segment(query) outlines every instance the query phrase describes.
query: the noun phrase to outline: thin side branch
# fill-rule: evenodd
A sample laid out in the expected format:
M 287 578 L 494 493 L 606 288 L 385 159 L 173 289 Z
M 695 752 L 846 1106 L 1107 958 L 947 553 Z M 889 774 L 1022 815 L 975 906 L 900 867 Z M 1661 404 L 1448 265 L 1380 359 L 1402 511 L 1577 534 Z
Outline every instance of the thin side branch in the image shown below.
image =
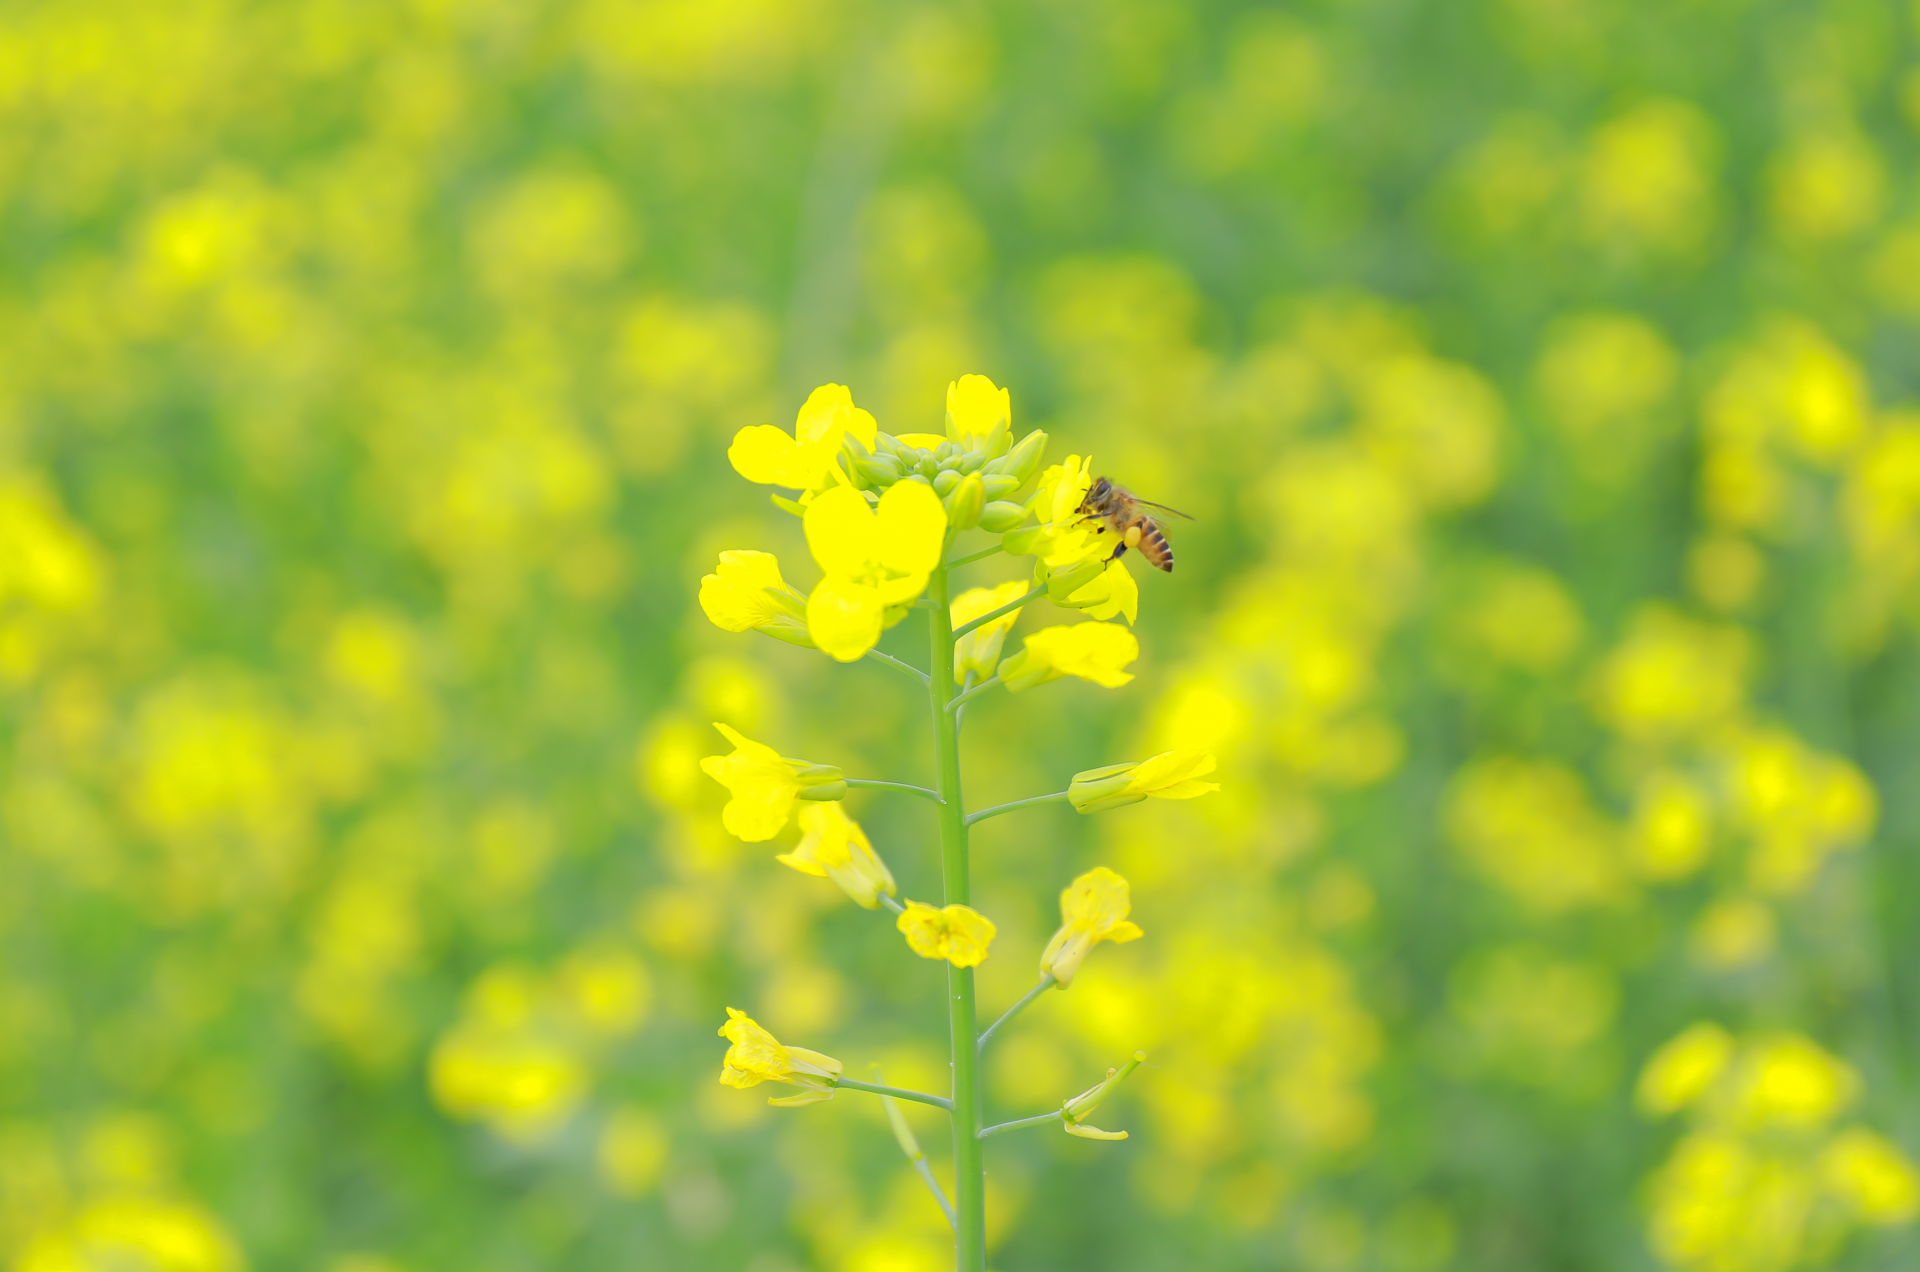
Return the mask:
M 901 659 L 899 659 L 875 648 L 869 650 L 866 656 L 877 661 L 893 667 L 911 676 L 924 686 L 929 683 L 929 675 Z
M 914 794 L 930 800 L 936 804 L 944 803 L 938 793 L 931 789 L 911 784 L 872 779 L 851 779 L 845 779 L 847 787 L 856 788 L 887 789 Z
M 891 895 L 882 892 L 876 894 L 876 899 L 889 910 L 897 915 L 905 912 L 905 906 Z
M 1069 796 L 1069 792 L 1064 791 L 1028 798 L 990 807 L 968 815 L 965 820 L 969 826 L 990 818 L 1021 808 L 1046 803 L 1066 800 Z
M 996 674 L 958 694 L 949 701 L 947 709 L 957 715 L 972 698 L 1001 683 Z
M 836 1080 L 835 1087 L 864 1091 L 869 1093 L 931 1105 L 948 1111 L 952 1111 L 952 1101 L 944 1097 L 881 1085 L 865 1083 L 842 1076 Z
M 1054 985 L 1055 977 L 1049 972 L 1043 974 L 1037 985 L 1019 1000 L 991 1025 L 978 1036 L 975 1049 L 983 1051 L 993 1034 L 1014 1017 L 1043 992 Z
M 977 1134 L 982 1139 L 1007 1131 L 1064 1120 L 1060 1109 L 1046 1114 L 1007 1122 L 984 1128 Z
M 905 1119 L 896 1100 L 888 1096 L 882 1096 L 882 1102 L 897 1142 L 934 1197 L 952 1229 L 958 1231 L 952 1204 L 933 1176 L 925 1155 Z M 883 1082 L 884 1076 L 879 1065 L 873 1065 L 871 1070 L 876 1082 Z
M 1044 593 L 1046 589 L 1045 584 L 1036 586 L 1019 598 L 963 625 L 954 631 L 954 638 L 957 639 L 992 621 L 1018 609 L 1036 597 Z
M 996 543 L 992 546 L 983 550 L 947 563 L 949 569 L 975 562 L 986 558 L 1004 551 L 1002 543 Z

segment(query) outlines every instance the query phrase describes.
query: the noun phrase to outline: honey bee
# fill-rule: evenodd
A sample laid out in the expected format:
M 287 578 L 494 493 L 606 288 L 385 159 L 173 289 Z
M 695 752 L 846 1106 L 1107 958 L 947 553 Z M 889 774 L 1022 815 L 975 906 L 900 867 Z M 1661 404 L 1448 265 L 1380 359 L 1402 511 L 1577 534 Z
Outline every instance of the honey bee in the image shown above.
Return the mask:
M 1141 508 L 1148 507 L 1190 520 L 1189 515 L 1164 505 L 1141 499 L 1104 477 L 1099 477 L 1091 486 L 1079 509 L 1083 515 L 1102 519 L 1105 523 L 1104 529 L 1120 539 L 1109 559 L 1117 559 L 1130 548 L 1137 548 L 1149 564 L 1165 572 L 1172 573 L 1174 554 L 1159 524 Z

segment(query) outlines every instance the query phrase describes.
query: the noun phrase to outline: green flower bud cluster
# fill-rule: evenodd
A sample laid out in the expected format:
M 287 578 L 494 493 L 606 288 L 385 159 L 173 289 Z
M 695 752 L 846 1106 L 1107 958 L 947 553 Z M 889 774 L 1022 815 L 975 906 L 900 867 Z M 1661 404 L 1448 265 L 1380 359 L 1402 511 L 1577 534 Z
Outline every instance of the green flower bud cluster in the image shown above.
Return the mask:
M 1028 515 L 1024 496 L 1042 469 L 1047 433 L 1036 429 L 1015 445 L 1008 430 L 1000 429 L 977 445 L 951 439 L 936 442 L 932 435 L 876 432 L 871 453 L 850 437 L 844 442 L 841 468 L 856 489 L 878 494 L 905 480 L 928 486 L 941 498 L 950 526 L 959 529 L 981 528 L 997 533 L 1018 524 Z

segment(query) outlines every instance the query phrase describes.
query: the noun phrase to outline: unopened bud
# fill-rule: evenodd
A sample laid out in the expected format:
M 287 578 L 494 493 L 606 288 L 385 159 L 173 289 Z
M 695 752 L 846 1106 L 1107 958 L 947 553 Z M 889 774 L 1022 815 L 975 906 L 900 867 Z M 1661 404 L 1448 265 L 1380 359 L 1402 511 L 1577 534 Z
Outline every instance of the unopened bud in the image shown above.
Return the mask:
M 1016 527 L 1028 514 L 1024 504 L 1003 500 L 990 500 L 983 505 L 978 524 L 980 528 L 993 533 L 1003 533 Z
M 905 475 L 905 470 L 896 458 L 890 455 L 880 454 L 875 456 L 856 458 L 853 463 L 856 478 L 864 478 L 870 487 L 885 488 L 899 481 Z
M 801 800 L 836 801 L 843 799 L 849 789 L 840 768 L 836 766 L 810 763 L 803 760 L 786 759 L 786 763 L 794 768 L 794 777 L 800 788 L 798 796 Z
M 969 474 L 957 482 L 947 502 L 948 520 L 950 527 L 961 530 L 970 529 L 978 524 L 985 504 L 983 482 L 978 474 Z
M 1043 430 L 1034 430 L 1004 455 L 987 464 L 987 471 L 1015 476 L 1018 480 L 1019 485 L 1023 486 L 1038 473 L 1044 459 L 1047 435 Z
M 1094 557 L 1054 571 L 1046 572 L 1044 581 L 1049 598 L 1057 603 L 1065 603 L 1084 587 L 1105 573 L 1108 563 L 1104 558 Z M 1043 563 L 1041 570 L 1046 571 Z
M 946 469 L 937 473 L 933 480 L 933 488 L 936 494 L 944 498 L 951 493 L 961 480 L 961 474 L 951 469 Z

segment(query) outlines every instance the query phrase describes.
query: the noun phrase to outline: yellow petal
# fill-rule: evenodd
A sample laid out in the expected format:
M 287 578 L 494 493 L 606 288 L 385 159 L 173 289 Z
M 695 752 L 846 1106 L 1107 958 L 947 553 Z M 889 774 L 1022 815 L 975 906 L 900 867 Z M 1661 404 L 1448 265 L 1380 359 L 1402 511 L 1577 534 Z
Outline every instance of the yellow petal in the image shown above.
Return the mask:
M 862 494 L 848 487 L 837 486 L 823 492 L 808 505 L 803 521 L 809 549 L 826 575 L 852 577 L 866 574 L 875 554 L 876 538 L 875 515 Z M 922 488 L 932 498 L 931 489 Z
M 896 439 L 908 446 L 931 453 L 948 440 L 942 435 L 922 433 L 904 433 L 897 435 Z
M 808 601 L 807 620 L 809 633 L 818 647 L 839 661 L 850 662 L 863 657 L 877 642 L 882 631 L 886 606 L 878 590 L 841 577 L 830 576 L 815 588 Z
M 947 517 L 939 496 L 928 486 L 912 481 L 902 481 L 889 488 L 879 501 L 873 535 L 873 558 L 885 569 L 900 575 L 927 574 L 938 566 L 947 526 Z
M 735 469 L 750 482 L 807 489 L 807 475 L 800 451 L 794 439 L 774 425 L 760 425 L 743 428 L 736 433 L 728 452 L 729 459 Z
M 1179 750 L 1158 754 L 1136 765 L 1128 790 L 1136 793 L 1159 794 L 1167 788 L 1213 772 L 1217 766 L 1216 757 L 1209 752 L 1196 750 Z
M 767 588 L 785 588 L 776 557 L 768 553 L 753 551 L 722 551 L 716 573 L 703 577 L 699 597 L 702 608 L 712 622 L 726 631 L 740 632 L 780 619 L 786 611 L 765 592 Z
M 984 445 L 1000 430 L 1010 428 L 1010 392 L 1006 389 L 996 387 L 989 377 L 969 373 L 950 385 L 947 394 L 947 411 L 952 421 L 953 439 L 968 447 Z
M 825 444 L 837 449 L 841 435 L 846 431 L 849 416 L 853 409 L 850 390 L 844 385 L 826 384 L 816 387 L 800 409 L 796 418 L 794 439 L 803 447 Z
M 1126 879 L 1107 867 L 1100 866 L 1077 877 L 1061 895 L 1061 911 L 1063 922 L 1090 930 L 1099 930 L 1125 918 L 1130 912 L 1130 887 Z
M 997 931 L 995 925 L 984 916 L 964 905 L 950 905 L 940 908 L 909 900 L 895 923 L 915 953 L 927 959 L 945 959 L 957 967 L 976 966 L 988 956 L 988 948 Z

